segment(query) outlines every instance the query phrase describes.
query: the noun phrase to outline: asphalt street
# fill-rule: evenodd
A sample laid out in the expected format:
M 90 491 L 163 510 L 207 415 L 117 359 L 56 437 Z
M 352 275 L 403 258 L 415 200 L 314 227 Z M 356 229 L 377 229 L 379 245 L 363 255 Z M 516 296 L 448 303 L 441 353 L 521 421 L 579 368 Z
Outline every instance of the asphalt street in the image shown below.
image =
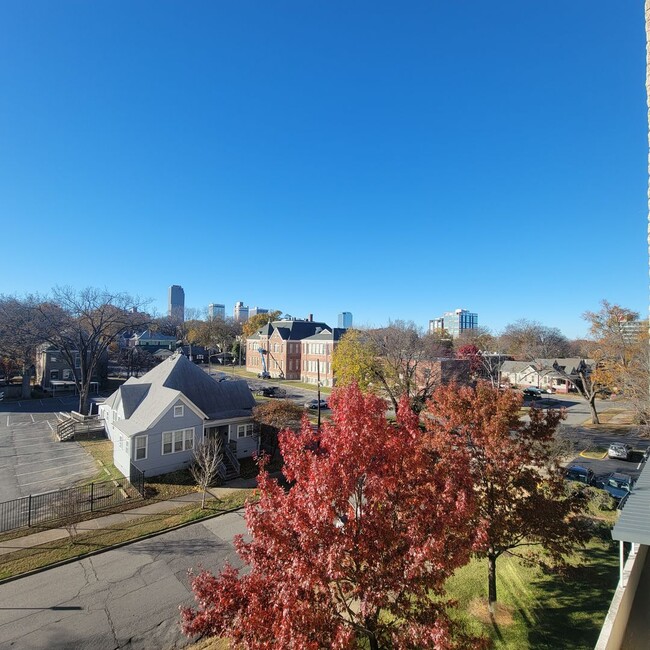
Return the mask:
M 11 402 L 0 402 L 0 502 L 70 486 L 74 481 L 91 476 L 97 472 L 97 465 L 90 455 L 75 441 L 58 442 L 53 435 L 62 413 L 68 412 L 76 407 L 78 399 L 69 397 Z
M 188 569 L 203 567 L 215 572 L 227 562 L 234 566 L 241 566 L 232 543 L 235 535 L 247 533 L 242 511 L 238 511 L 66 565 L 8 583 L 0 586 L 0 647 L 18 650 L 41 650 L 45 648 L 64 648 L 68 650 L 86 650 L 147 649 L 166 650 L 183 647 L 190 642 L 181 632 L 179 625 L 179 605 L 194 605 L 194 600 L 189 587 Z

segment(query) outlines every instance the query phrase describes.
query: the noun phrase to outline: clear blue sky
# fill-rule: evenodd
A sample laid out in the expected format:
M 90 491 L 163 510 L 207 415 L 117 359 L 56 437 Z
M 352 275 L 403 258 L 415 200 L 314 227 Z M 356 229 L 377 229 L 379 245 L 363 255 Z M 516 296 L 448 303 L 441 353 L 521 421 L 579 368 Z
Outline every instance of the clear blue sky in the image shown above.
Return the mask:
M 167 286 L 182 284 L 187 306 L 201 308 L 212 302 L 225 303 L 230 314 L 235 300 L 334 322 L 338 311 L 352 311 L 356 324 L 381 324 L 398 317 L 422 324 L 458 306 L 479 312 L 480 323 L 496 330 L 519 318 L 535 319 L 575 337 L 587 331 L 580 315 L 604 298 L 642 312 L 647 312 L 645 67 L 643 1 L 549 0 L 543 2 L 466 0 L 378 1 L 70 1 L 4 0 L 0 5 L 0 292 L 21 294 L 61 285 L 106 287 L 148 297 L 159 312 L 166 312 Z

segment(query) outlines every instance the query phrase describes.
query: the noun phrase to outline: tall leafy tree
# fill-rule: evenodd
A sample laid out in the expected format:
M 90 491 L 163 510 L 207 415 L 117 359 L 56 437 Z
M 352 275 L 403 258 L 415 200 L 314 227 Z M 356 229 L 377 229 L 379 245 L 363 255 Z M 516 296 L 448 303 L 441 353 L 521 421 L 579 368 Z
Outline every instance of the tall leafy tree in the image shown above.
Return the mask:
M 272 310 L 271 312 L 256 314 L 250 317 L 247 321 L 242 324 L 242 333 L 245 338 L 250 337 L 262 327 L 268 323 L 278 319 L 282 312 L 279 310 Z
M 0 296 L 0 356 L 5 374 L 9 377 L 10 373 L 17 370 L 22 376 L 22 388 L 21 395 L 23 399 L 28 399 L 31 394 L 31 378 L 35 360 L 37 348 L 43 341 L 42 321 L 31 308 L 29 300 L 12 296 Z
M 278 649 L 426 648 L 477 647 L 478 641 L 453 636 L 454 627 L 448 617 L 442 589 L 445 579 L 459 566 L 468 561 L 473 533 L 473 493 L 469 474 L 455 457 L 435 458 L 423 446 L 417 418 L 408 407 L 399 410 L 397 426 L 386 423 L 383 401 L 373 395 L 363 395 L 355 385 L 336 392 L 332 397 L 333 418 L 316 433 L 305 419 L 300 433 L 282 432 L 281 442 L 286 478 L 295 484 L 288 493 L 262 471 L 259 480 L 260 502 L 246 506 L 246 517 L 252 541 L 236 540 L 237 552 L 250 569 L 242 573 L 228 566 L 216 577 L 205 571 L 194 578 L 192 585 L 199 608 L 181 608 L 185 633 L 228 637 L 236 647 Z
M 452 356 L 451 341 L 442 341 L 435 336 L 425 335 L 412 322 L 394 321 L 386 327 L 367 330 L 349 330 L 342 338 L 334 352 L 333 369 L 339 385 L 357 384 L 366 390 L 388 397 L 396 413 L 400 406 L 401 397 L 406 397 L 409 407 L 416 410 L 430 397 L 438 382 L 437 374 L 430 371 L 432 361 L 439 357 Z
M 507 325 L 499 339 L 499 348 L 507 354 L 521 360 L 532 360 L 536 358 L 561 358 L 566 357 L 571 348 L 568 340 L 558 328 L 546 326 L 538 322 L 525 319 L 520 319 L 514 323 Z
M 574 497 L 565 497 L 563 476 L 558 463 L 554 433 L 564 414 L 558 411 L 531 409 L 527 423 L 520 418 L 521 396 L 511 391 L 500 391 L 486 382 L 479 382 L 476 387 L 444 386 L 438 389 L 427 406 L 424 418 L 431 450 L 452 465 L 462 465 L 472 477 L 477 507 L 474 522 L 479 533 L 474 547 L 477 554 L 488 559 L 488 601 L 492 612 L 497 599 L 496 567 L 498 558 L 505 552 L 512 553 L 542 548 L 558 562 L 584 538 L 572 517 L 579 507 Z
M 67 287 L 54 288 L 51 298 L 47 300 L 31 299 L 32 312 L 40 323 L 43 340 L 58 349 L 70 366 L 79 395 L 79 413 L 88 414 L 91 382 L 102 358 L 107 353 L 109 346 L 125 332 L 146 326 L 151 318 L 140 310 L 146 303 L 125 293 L 112 293 L 105 289 L 89 288 L 78 290 Z M 78 367 L 76 362 L 77 354 L 79 359 Z

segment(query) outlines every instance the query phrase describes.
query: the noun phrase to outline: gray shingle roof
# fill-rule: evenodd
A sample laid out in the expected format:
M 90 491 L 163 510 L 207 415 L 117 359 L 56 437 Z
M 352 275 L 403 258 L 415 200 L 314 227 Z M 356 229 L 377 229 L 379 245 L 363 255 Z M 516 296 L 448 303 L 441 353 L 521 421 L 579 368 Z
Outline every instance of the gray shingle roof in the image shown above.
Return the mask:
M 240 380 L 218 382 L 181 354 L 175 354 L 139 378 L 131 378 L 106 400 L 106 404 L 116 410 L 121 403 L 126 419 L 119 422 L 119 429 L 131 435 L 148 429 L 171 404 L 183 396 L 201 411 L 209 420 L 218 420 L 251 416 L 255 401 L 246 381 Z
M 257 339 L 261 336 L 270 336 L 277 331 L 280 337 L 284 340 L 291 340 L 293 341 L 302 340 L 320 332 L 326 330 L 330 331 L 331 329 L 326 323 L 322 322 L 294 320 L 286 320 L 284 321 L 274 321 L 265 325 L 249 338 L 253 339 Z
M 305 338 L 304 340 L 313 341 L 339 341 L 340 339 L 347 330 L 348 329 L 342 328 L 333 328 L 332 332 L 328 330 L 321 331 L 321 332 Z
M 637 481 L 627 499 L 624 505 L 619 518 L 612 530 L 612 536 L 613 540 L 632 542 L 646 545 L 650 545 L 650 471 L 646 462 Z

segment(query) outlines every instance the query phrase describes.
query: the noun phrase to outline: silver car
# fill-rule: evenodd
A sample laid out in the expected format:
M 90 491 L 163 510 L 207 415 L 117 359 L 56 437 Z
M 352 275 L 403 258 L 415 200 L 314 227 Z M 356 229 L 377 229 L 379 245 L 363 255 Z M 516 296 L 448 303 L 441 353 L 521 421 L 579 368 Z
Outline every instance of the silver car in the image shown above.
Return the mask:
M 618 459 L 629 460 L 632 455 L 632 449 L 631 445 L 622 443 L 613 443 L 609 446 L 608 453 L 608 457 Z

